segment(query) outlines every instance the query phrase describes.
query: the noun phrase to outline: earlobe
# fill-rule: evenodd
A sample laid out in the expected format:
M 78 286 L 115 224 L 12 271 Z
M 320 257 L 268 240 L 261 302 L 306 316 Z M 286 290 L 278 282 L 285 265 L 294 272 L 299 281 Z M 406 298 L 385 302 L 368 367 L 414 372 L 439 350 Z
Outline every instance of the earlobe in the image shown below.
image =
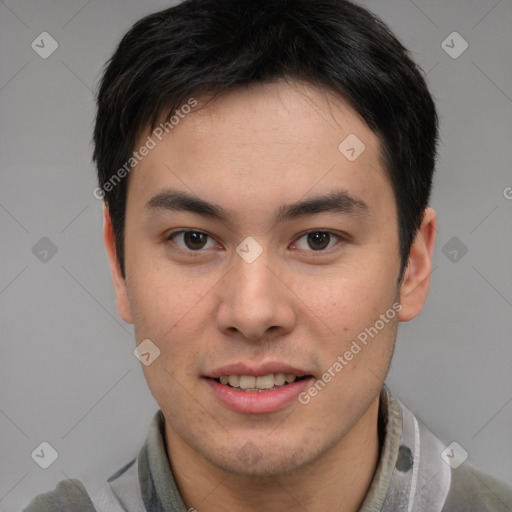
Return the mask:
M 117 256 L 114 232 L 112 223 L 108 207 L 104 204 L 104 215 L 103 238 L 108 258 L 116 296 L 118 311 L 122 319 L 128 323 L 133 323 L 133 319 L 128 294 L 125 278 L 122 275 Z
M 430 286 L 432 267 L 432 261 L 436 235 L 436 213 L 432 208 L 428 207 L 424 213 L 422 223 L 414 239 L 410 252 L 408 262 L 400 288 L 400 301 L 402 308 L 398 317 L 400 321 L 409 321 L 418 315 L 421 311 L 426 301 Z

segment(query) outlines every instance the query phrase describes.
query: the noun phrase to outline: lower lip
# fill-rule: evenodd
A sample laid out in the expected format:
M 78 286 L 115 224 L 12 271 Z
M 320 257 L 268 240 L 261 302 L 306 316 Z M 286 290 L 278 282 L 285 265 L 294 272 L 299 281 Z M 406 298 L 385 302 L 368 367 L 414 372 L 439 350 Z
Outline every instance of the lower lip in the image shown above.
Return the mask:
M 311 377 L 282 386 L 279 388 L 267 391 L 243 391 L 238 388 L 234 388 L 221 384 L 210 378 L 206 378 L 207 382 L 220 402 L 229 409 L 237 413 L 254 414 L 259 414 L 272 413 L 282 409 L 297 399 L 298 395 L 311 385 L 314 379 Z

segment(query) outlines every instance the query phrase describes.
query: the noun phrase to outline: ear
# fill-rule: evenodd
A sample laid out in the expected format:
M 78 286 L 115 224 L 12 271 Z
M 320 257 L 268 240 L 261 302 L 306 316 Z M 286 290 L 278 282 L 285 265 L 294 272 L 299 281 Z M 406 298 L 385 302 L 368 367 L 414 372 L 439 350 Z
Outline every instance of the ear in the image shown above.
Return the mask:
M 118 311 L 122 319 L 128 323 L 133 323 L 131 308 L 128 296 L 126 282 L 122 275 L 117 256 L 114 233 L 111 219 L 108 207 L 104 204 L 104 217 L 103 238 L 109 261 L 111 273 L 115 290 Z
M 416 317 L 422 309 L 426 301 L 430 287 L 432 267 L 432 261 L 436 235 L 436 213 L 432 208 L 428 207 L 424 213 L 422 223 L 418 231 L 412 244 L 406 269 L 400 288 L 400 301 L 402 308 L 398 316 L 399 321 L 408 321 Z

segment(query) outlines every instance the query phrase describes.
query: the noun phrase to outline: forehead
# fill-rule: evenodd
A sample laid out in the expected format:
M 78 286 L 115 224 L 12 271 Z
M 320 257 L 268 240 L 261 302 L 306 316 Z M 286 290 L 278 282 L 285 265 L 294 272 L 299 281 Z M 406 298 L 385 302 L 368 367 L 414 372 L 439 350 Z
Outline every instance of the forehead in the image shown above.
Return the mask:
M 326 193 L 334 187 L 345 189 L 357 196 L 366 195 L 368 200 L 377 199 L 375 191 L 387 187 L 386 193 L 392 193 L 380 162 L 380 145 L 378 139 L 352 107 L 340 96 L 306 84 L 281 82 L 258 84 L 231 91 L 206 104 L 207 96 L 195 98 L 198 105 L 190 110 L 185 108 L 174 117 L 172 127 L 158 139 L 149 131 L 140 139 L 142 144 L 149 134 L 157 143 L 130 177 L 129 196 L 138 201 L 147 200 L 167 187 L 178 188 L 213 202 L 227 204 L 227 208 L 243 208 L 247 213 L 258 205 L 275 203 L 276 207 L 286 202 L 290 203 L 309 193 Z
M 243 158 L 249 149 L 256 152 L 259 144 L 262 153 L 276 153 L 280 155 L 279 161 L 286 159 L 286 155 L 296 159 L 309 153 L 326 150 L 337 159 L 340 155 L 338 146 L 346 136 L 354 135 L 364 144 L 367 155 L 379 156 L 379 141 L 359 115 L 344 98 L 332 92 L 299 82 L 286 82 L 281 80 L 274 83 L 253 84 L 246 88 L 238 88 L 207 103 L 208 97 L 198 97 L 198 106 L 192 113 L 179 120 L 182 130 L 172 129 L 180 143 L 193 148 L 197 155 L 215 151 L 217 160 L 226 156 L 230 160 L 239 157 Z M 222 138 L 222 145 L 217 144 Z

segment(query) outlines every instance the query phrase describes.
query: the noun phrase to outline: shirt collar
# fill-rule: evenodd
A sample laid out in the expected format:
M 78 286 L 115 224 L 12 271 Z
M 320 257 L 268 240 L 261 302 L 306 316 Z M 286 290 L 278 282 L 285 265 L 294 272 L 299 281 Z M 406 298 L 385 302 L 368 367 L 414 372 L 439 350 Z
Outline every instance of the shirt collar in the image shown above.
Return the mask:
M 385 384 L 380 394 L 379 417 L 379 425 L 382 439 L 381 446 L 380 455 L 376 470 L 371 484 L 364 500 L 360 508 L 359 512 L 381 512 L 390 486 L 393 473 L 397 460 L 402 432 L 402 411 L 400 403 L 391 393 Z

